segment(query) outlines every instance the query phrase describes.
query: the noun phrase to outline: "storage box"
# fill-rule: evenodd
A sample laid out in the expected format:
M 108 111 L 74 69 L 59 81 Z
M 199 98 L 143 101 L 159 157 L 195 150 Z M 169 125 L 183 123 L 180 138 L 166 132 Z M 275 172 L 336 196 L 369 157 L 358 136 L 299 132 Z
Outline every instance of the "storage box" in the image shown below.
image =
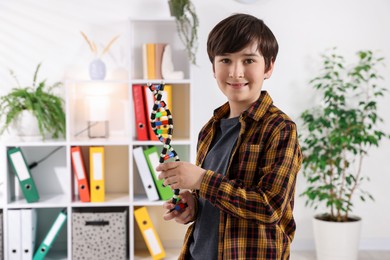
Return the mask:
M 81 259 L 86 260 L 106 260 L 108 259 L 125 260 L 128 252 L 128 214 L 127 209 L 121 208 L 78 208 L 73 210 L 72 217 L 72 259 L 75 260 Z

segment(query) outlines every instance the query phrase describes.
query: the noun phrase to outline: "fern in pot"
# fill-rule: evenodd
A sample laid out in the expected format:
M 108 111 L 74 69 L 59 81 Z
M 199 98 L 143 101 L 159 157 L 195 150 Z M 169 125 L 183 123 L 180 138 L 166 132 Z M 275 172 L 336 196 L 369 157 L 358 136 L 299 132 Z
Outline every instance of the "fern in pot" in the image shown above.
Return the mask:
M 379 146 L 381 139 L 390 137 L 381 128 L 382 119 L 378 113 L 378 99 L 385 95 L 386 89 L 380 85 L 383 79 L 378 72 L 379 66 L 383 65 L 383 58 L 379 57 L 370 50 L 357 52 L 358 60 L 356 64 L 346 65 L 344 58 L 335 49 L 323 56 L 321 73 L 310 82 L 313 88 L 322 95 L 322 105 L 304 111 L 301 115 L 303 122 L 301 137 L 302 152 L 304 156 L 303 165 L 303 172 L 308 184 L 305 191 L 300 195 L 306 197 L 306 205 L 316 208 L 321 207 L 327 209 L 327 213 L 316 215 L 313 221 L 317 255 L 317 259 L 339 259 L 337 254 L 344 255 L 342 259 L 357 259 L 361 220 L 359 217 L 351 215 L 356 198 L 363 201 L 374 200 L 372 196 L 362 185 L 370 179 L 362 169 L 364 158 L 368 155 L 370 148 Z M 355 236 L 351 238 L 343 237 L 348 234 Z M 336 250 L 338 244 L 342 249 Z M 349 248 L 351 252 L 343 252 Z M 324 238 L 327 234 L 331 237 Z M 336 245 L 331 245 L 332 241 Z M 352 230 L 355 225 L 356 229 Z
M 18 86 L 14 88 L 7 94 L 0 97 L 0 135 L 3 135 L 5 131 L 13 126 L 16 130 L 20 130 L 22 128 L 32 128 L 32 123 L 21 123 L 25 125 L 18 125 L 17 122 L 26 115 L 30 114 L 38 126 L 39 132 L 43 140 L 48 136 L 54 139 L 65 137 L 65 123 L 64 100 L 53 93 L 54 89 L 63 85 L 60 81 L 50 85 L 44 80 L 37 82 L 38 72 L 42 64 L 38 64 L 34 73 L 32 85 L 25 87 L 21 87 L 15 75 L 11 72 Z M 25 135 L 23 132 L 17 135 Z

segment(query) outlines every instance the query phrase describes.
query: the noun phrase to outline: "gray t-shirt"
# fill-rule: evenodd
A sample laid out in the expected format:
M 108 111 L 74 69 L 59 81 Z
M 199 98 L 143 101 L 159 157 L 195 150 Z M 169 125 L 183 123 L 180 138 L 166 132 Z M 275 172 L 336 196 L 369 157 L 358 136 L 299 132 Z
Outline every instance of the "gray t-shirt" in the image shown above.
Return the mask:
M 189 249 L 190 259 L 196 259 L 200 260 L 209 259 L 217 259 L 218 249 L 218 233 L 220 210 L 212 205 L 210 202 L 202 198 L 199 198 L 197 216 L 193 233 Z M 226 170 L 230 159 L 231 152 L 237 140 L 240 129 L 239 117 L 228 119 L 222 119 L 218 128 L 210 149 L 203 163 L 202 168 L 211 170 L 217 173 L 226 174 Z

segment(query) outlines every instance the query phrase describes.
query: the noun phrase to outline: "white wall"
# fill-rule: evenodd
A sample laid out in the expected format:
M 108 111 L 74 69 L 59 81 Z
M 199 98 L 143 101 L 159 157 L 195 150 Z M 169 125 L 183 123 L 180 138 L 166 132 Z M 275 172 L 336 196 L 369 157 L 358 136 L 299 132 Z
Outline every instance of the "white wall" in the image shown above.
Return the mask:
M 198 66 L 194 70 L 196 94 L 195 99 L 197 112 L 194 119 L 194 135 L 211 115 L 213 109 L 223 103 L 225 99 L 219 92 L 211 72 L 211 66 L 207 57 L 205 45 L 208 33 L 217 22 L 234 12 L 246 12 L 263 19 L 273 31 L 279 42 L 280 50 L 272 78 L 266 82 L 264 88 L 270 92 L 276 105 L 296 120 L 303 109 L 313 105 L 313 93 L 307 82 L 316 74 L 319 63 L 319 55 L 327 48 L 336 46 L 347 59 L 352 59 L 355 52 L 362 49 L 379 50 L 386 59 L 388 66 L 382 71 L 386 79 L 385 83 L 390 91 L 390 15 L 390 1 L 382 0 L 314 0 L 260 0 L 250 6 L 231 0 L 193 0 L 200 20 L 199 35 Z M 81 29 L 97 42 L 104 45 L 115 35 L 121 34 L 121 38 L 113 47 L 109 55 L 105 58 L 110 70 L 108 78 L 117 78 L 126 77 L 122 69 L 128 66 L 128 49 L 127 20 L 129 16 L 168 16 L 168 8 L 165 0 L 86 0 L 82 1 L 70 0 L 39 0 L 16 0 L 12 1 L 0 0 L 0 94 L 6 93 L 14 84 L 8 73 L 8 68 L 14 70 L 22 83 L 30 84 L 35 65 L 43 60 L 42 77 L 48 77 L 50 82 L 72 77 L 87 78 L 87 66 L 91 55 L 79 32 Z M 357 201 L 354 214 L 363 217 L 361 249 L 390 249 L 390 225 L 388 224 L 390 212 L 390 168 L 388 164 L 390 149 L 390 141 L 383 141 L 380 149 L 373 150 L 365 163 L 364 171 L 371 176 L 371 182 L 364 187 L 375 196 L 376 201 L 362 204 Z M 303 198 L 297 197 L 295 215 L 298 227 L 293 249 L 313 249 L 311 221 L 313 210 L 304 207 Z M 380 110 L 386 122 L 385 129 L 390 133 L 390 94 L 380 104 Z M 297 185 L 297 195 L 304 189 L 305 183 L 301 175 Z

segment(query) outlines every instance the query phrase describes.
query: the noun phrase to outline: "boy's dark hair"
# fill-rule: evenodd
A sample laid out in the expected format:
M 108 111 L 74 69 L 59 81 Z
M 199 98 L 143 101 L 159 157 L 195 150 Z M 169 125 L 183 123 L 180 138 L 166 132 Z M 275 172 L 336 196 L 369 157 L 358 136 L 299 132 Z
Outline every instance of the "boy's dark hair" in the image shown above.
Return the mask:
M 243 49 L 253 42 L 257 42 L 259 51 L 263 55 L 265 62 L 265 72 L 268 71 L 271 65 L 275 61 L 278 51 L 278 43 L 272 31 L 267 27 L 263 21 L 253 16 L 246 14 L 234 14 L 219 22 L 212 30 L 209 34 L 207 44 L 207 50 L 210 61 L 214 64 L 214 60 L 215 56 L 231 53 L 234 53 Z

